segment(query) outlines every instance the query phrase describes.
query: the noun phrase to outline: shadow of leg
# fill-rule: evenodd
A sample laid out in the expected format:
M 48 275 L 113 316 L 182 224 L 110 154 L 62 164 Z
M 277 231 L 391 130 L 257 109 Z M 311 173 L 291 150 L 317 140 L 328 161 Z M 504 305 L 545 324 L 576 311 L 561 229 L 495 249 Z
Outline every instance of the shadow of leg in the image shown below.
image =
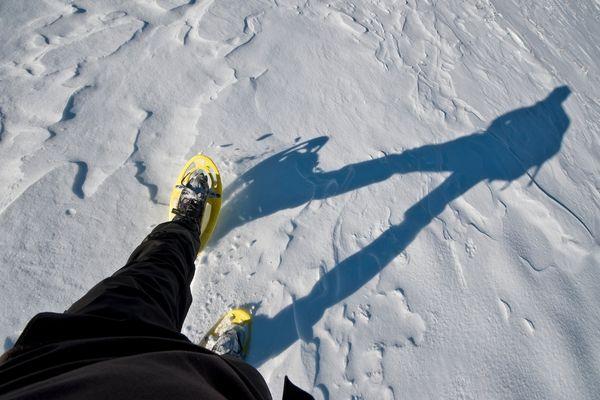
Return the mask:
M 448 203 L 460 196 L 482 180 L 478 177 L 469 177 L 453 174 L 439 186 L 408 210 L 402 223 L 392 226 L 371 243 L 359 251 L 341 262 L 323 276 L 313 287 L 310 293 L 289 305 L 272 318 L 268 318 L 262 315 L 255 316 L 252 349 L 249 361 L 257 366 L 286 349 L 299 338 L 309 342 L 313 337 L 312 328 L 322 317 L 326 309 L 338 303 L 358 290 L 386 266 L 411 243 L 420 231 L 428 225 L 431 220 L 442 212 Z

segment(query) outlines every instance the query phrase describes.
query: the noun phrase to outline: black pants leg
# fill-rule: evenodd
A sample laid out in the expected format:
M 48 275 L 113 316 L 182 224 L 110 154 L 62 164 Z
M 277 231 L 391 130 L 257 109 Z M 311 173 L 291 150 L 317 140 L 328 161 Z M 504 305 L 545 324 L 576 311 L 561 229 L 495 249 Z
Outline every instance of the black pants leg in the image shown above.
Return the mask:
M 192 301 L 190 286 L 195 270 L 194 262 L 200 245 L 197 226 L 184 220 L 159 224 L 133 252 L 126 265 L 110 277 L 103 280 L 67 310 L 67 314 L 98 316 L 118 320 L 138 321 L 160 326 L 177 332 L 181 330 L 183 323 Z
M 199 235 L 195 224 L 181 220 L 160 224 L 151 232 L 133 252 L 126 265 L 111 276 L 100 282 L 62 314 L 52 313 L 40 313 L 30 321 L 12 349 L 2 359 L 48 344 L 88 338 L 107 336 L 146 336 L 170 338 L 189 342 L 187 338 L 180 333 L 181 328 L 192 301 L 190 286 L 195 270 L 194 262 L 199 248 Z
M 192 344 L 180 331 L 192 300 L 190 286 L 195 270 L 194 262 L 200 245 L 198 228 L 192 223 L 181 220 L 161 224 L 154 229 L 133 252 L 125 266 L 98 284 L 62 314 L 42 313 L 32 319 L 10 353 L 4 359 L 18 358 L 13 365 L 8 362 L 4 367 L 0 361 L 0 392 L 14 390 L 28 383 L 34 383 L 43 379 L 50 384 L 54 375 L 72 370 L 77 363 L 88 364 L 94 361 L 159 351 L 191 351 L 208 352 Z M 244 362 L 224 355 L 221 359 L 232 368 L 213 383 L 220 385 L 219 380 L 225 382 L 243 381 L 248 392 L 255 398 L 270 399 L 269 389 L 257 370 Z M 303 392 L 286 379 L 284 393 L 284 399 L 311 399 L 309 395 Z M 203 358 L 206 368 L 222 366 L 217 359 Z

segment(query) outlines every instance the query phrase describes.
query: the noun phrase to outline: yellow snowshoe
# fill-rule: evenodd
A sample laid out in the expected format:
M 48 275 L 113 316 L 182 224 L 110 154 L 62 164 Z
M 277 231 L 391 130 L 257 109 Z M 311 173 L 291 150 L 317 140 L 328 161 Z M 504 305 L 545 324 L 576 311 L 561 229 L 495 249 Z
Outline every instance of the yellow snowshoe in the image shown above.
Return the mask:
M 208 157 L 202 154 L 198 154 L 189 160 L 181 171 L 172 190 L 170 198 L 169 215 L 169 220 L 173 219 L 180 213 L 182 208 L 194 208 L 198 202 L 205 202 L 204 208 L 199 210 L 200 242 L 200 251 L 205 247 L 215 228 L 221 206 L 222 187 L 222 183 L 219 171 L 213 161 Z M 180 206 L 184 203 L 184 207 Z
M 220 355 L 228 355 L 242 359 L 244 359 L 248 353 L 251 335 L 252 317 L 252 311 L 245 308 L 236 308 L 228 311 L 220 317 L 218 321 L 208 332 L 200 342 L 200 346 L 204 347 Z

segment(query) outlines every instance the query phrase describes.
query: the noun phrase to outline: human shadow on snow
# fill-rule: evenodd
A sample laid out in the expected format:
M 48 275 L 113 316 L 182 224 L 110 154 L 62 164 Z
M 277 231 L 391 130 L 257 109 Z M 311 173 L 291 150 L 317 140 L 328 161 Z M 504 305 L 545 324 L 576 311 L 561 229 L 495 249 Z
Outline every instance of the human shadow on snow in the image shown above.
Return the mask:
M 427 145 L 395 154 L 346 166 L 336 171 L 324 172 L 317 168 L 319 150 L 327 143 L 328 137 L 320 137 L 298 144 L 261 162 L 236 180 L 229 188 L 231 197 L 225 206 L 217 237 L 222 237 L 232 229 L 246 222 L 269 215 L 277 211 L 298 206 L 311 200 L 339 195 L 386 179 L 393 175 L 415 172 L 451 172 L 447 179 L 405 212 L 403 222 L 390 227 L 372 242 L 334 267 L 319 279 L 307 295 L 294 301 L 274 316 L 257 315 L 254 319 L 252 346 L 249 362 L 257 366 L 284 350 L 300 338 L 307 341 L 312 340 L 312 326 L 321 319 L 327 309 L 355 292 L 378 273 L 411 243 L 420 231 L 442 212 L 448 204 L 482 181 L 513 181 L 534 169 L 532 180 L 541 166 L 559 151 L 570 121 L 562 105 L 571 92 L 567 86 L 555 88 L 544 100 L 531 106 L 514 110 L 495 119 L 486 130 L 443 143 Z M 234 218 L 235 213 L 242 218 Z

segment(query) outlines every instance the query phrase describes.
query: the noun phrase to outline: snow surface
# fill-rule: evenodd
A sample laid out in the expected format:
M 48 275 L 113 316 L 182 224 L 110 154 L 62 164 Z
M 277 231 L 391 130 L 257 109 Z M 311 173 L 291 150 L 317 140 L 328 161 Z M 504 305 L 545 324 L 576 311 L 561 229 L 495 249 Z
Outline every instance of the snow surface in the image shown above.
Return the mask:
M 600 394 L 600 199 L 599 126 L 600 111 L 600 1 L 563 1 L 471 0 L 259 1 L 129 0 L 117 1 L 1 0 L 0 5 L 0 241 L 1 339 L 8 350 L 27 322 L 36 312 L 64 310 L 96 282 L 117 270 L 152 227 L 166 219 L 169 188 L 185 160 L 199 151 L 212 156 L 221 168 L 227 189 L 219 227 L 197 265 L 193 303 L 183 332 L 194 341 L 231 305 L 258 303 L 250 361 L 263 373 L 276 399 L 280 397 L 284 374 L 320 399 L 461 398 L 592 399 Z

